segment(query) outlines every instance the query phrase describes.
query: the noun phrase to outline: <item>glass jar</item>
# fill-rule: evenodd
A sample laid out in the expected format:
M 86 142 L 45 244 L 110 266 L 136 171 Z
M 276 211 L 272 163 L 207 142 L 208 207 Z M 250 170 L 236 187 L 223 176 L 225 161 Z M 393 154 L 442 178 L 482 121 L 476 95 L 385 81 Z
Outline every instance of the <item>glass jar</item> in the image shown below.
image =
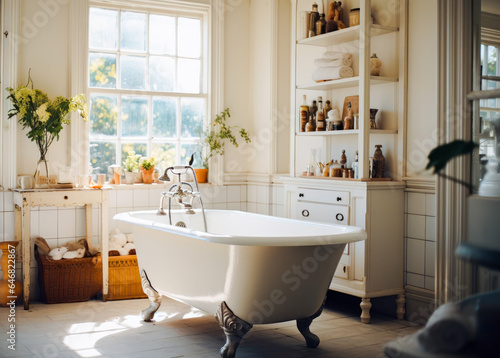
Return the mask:
M 349 13 L 349 26 L 353 26 L 360 25 L 360 9 L 358 8 L 353 8 L 355 9 L 351 9 Z

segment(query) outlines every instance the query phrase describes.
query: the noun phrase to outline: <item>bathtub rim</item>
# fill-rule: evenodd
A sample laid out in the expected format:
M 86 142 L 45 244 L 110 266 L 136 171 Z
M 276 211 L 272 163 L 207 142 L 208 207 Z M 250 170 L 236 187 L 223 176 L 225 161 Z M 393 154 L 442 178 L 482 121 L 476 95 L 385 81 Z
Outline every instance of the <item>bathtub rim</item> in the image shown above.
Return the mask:
M 156 215 L 156 210 L 133 211 L 120 213 L 114 215 L 113 220 L 120 221 L 152 229 L 163 231 L 172 234 L 176 234 L 190 237 L 198 240 L 227 245 L 250 246 L 312 246 L 331 245 L 361 241 L 365 240 L 367 237 L 366 231 L 358 227 L 343 225 L 284 218 L 267 215 L 234 210 L 205 209 L 205 213 L 212 212 L 229 212 L 242 213 L 249 216 L 266 217 L 270 217 L 274 220 L 285 222 L 294 222 L 309 226 L 334 227 L 341 227 L 347 231 L 337 234 L 302 236 L 289 237 L 287 236 L 278 236 L 266 237 L 262 236 L 224 235 L 218 235 L 171 225 L 133 216 L 132 214 L 147 214 Z

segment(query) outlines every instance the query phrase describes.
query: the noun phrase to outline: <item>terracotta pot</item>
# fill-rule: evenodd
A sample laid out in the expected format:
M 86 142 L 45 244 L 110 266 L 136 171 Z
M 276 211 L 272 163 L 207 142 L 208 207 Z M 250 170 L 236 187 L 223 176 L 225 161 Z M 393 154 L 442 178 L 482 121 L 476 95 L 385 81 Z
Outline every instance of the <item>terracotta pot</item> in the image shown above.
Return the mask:
M 208 169 L 202 168 L 204 169 L 194 169 L 196 177 L 198 183 L 206 183 L 208 178 Z
M 3 274 L 3 278 L 0 282 L 0 306 L 7 307 L 7 305 L 12 299 L 8 296 L 16 297 L 16 300 L 20 298 L 22 291 L 22 287 L 20 283 L 16 279 L 13 283 L 14 288 L 12 286 L 12 280 L 15 279 L 15 273 L 9 274 L 9 270 L 12 270 L 12 266 L 10 266 L 15 264 L 15 249 L 19 242 L 17 241 L 7 241 L 3 242 L 0 242 L 0 248 L 2 251 L 2 256 L 0 260 L 0 266 L 2 270 Z
M 153 182 L 154 167 L 148 170 L 142 169 L 141 170 L 143 182 L 145 184 L 152 184 Z

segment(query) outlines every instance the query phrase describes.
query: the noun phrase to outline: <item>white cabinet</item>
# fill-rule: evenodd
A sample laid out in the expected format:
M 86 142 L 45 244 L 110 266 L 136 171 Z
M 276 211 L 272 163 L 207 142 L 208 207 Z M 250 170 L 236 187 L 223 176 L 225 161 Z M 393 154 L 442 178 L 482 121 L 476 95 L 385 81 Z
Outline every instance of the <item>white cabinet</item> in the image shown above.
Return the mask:
M 397 315 L 401 320 L 404 316 L 403 261 L 404 223 L 404 183 L 395 181 L 383 182 L 364 182 L 348 181 L 340 182 L 323 179 L 312 180 L 304 178 L 283 178 L 284 185 L 286 215 L 291 218 L 358 226 L 366 230 L 368 238 L 362 242 L 350 243 L 346 248 L 331 282 L 330 289 L 362 298 L 361 305 L 362 310 L 361 321 L 368 324 L 370 318 L 369 312 L 371 307 L 370 298 L 393 295 L 397 295 Z
M 404 190 L 403 173 L 405 114 L 406 52 L 406 36 L 407 0 L 343 0 L 344 22 L 349 27 L 349 10 L 360 7 L 361 24 L 310 38 L 297 38 L 303 12 L 311 10 L 314 0 L 293 0 L 292 5 L 292 72 L 291 109 L 292 117 L 290 178 L 283 178 L 285 185 L 285 210 L 288 217 L 358 226 L 367 230 L 367 240 L 347 245 L 329 288 L 361 298 L 361 321 L 367 323 L 370 319 L 371 298 L 393 295 L 397 295 L 397 316 L 402 319 L 404 315 L 403 262 L 404 254 Z M 357 96 L 359 102 L 359 127 L 348 130 L 302 132 L 299 112 L 305 94 L 309 104 L 321 96 L 324 104 L 329 99 L 342 116 L 345 97 Z M 312 81 L 312 74 L 315 69 L 315 59 L 321 58 L 326 51 L 351 52 L 353 60 L 353 77 L 317 82 Z M 318 176 L 302 176 L 308 166 L 340 159 L 343 149 L 347 158 L 346 167 L 351 167 L 357 150 L 359 154 L 359 179 L 325 178 Z M 369 179 L 369 158 L 374 156 L 375 147 L 381 144 L 385 159 L 384 178 Z M 379 76 L 370 76 L 370 58 L 373 53 L 383 62 Z M 377 129 L 370 129 L 370 109 L 378 109 L 376 120 Z M 326 10 L 332 1 L 324 1 Z M 317 2 L 322 13 L 322 2 Z

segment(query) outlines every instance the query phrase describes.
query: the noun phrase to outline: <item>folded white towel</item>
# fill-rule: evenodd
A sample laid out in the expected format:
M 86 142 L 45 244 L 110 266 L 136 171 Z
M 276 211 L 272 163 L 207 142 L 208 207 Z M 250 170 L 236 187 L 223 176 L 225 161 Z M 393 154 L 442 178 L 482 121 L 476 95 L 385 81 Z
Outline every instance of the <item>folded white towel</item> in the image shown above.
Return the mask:
M 354 73 L 351 67 L 345 66 L 340 66 L 336 67 L 320 67 L 315 70 L 312 74 L 313 81 L 317 82 L 337 79 L 342 78 L 353 77 Z
M 330 61 L 335 60 L 340 60 L 342 61 L 342 65 L 351 67 L 353 63 L 353 53 L 334 51 L 328 51 L 324 53 L 323 54 L 323 58 Z
M 345 65 L 342 59 L 330 60 L 322 58 L 321 58 L 313 60 L 316 67 L 334 67 L 343 66 Z
M 461 351 L 469 342 L 473 340 L 474 334 L 474 319 L 466 314 L 460 311 L 460 305 L 457 303 L 448 303 L 439 307 L 432 315 L 428 321 L 425 328 L 418 333 L 417 338 L 418 343 L 423 351 L 431 353 L 446 353 L 453 354 Z

